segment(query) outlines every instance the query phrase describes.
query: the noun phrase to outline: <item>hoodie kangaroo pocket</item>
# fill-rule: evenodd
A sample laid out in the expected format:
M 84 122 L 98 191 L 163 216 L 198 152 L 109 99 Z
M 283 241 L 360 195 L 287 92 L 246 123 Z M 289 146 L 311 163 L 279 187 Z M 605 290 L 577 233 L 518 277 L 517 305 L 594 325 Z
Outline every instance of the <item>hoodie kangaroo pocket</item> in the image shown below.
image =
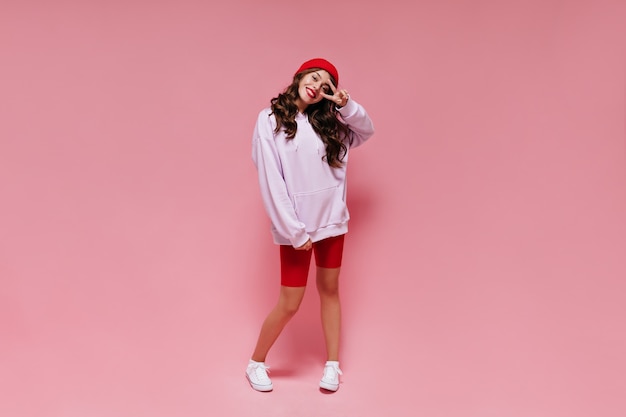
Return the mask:
M 311 232 L 330 225 L 341 224 L 348 220 L 348 212 L 343 197 L 338 186 L 325 189 L 313 192 L 294 194 L 294 205 L 296 213 L 300 221 L 305 224 L 305 231 Z

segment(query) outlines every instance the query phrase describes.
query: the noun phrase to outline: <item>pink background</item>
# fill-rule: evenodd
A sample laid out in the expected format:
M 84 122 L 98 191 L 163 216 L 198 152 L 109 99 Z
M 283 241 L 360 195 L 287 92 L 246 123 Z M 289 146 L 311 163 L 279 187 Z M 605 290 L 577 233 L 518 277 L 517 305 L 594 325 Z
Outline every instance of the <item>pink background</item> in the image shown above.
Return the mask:
M 450 416 L 491 417 L 626 416 L 626 173 L 624 61 L 626 3 L 619 1 L 341 1 L 238 0 L 225 2 L 175 1 L 3 1 L 0 7 L 0 415 L 9 417 L 164 416 Z M 261 203 L 250 153 L 251 134 L 258 111 L 287 84 L 300 62 L 315 56 L 324 56 L 338 65 L 343 86 L 369 110 L 378 131 L 372 140 L 351 157 L 349 196 L 352 219 L 342 278 L 344 316 L 343 385 L 335 395 L 323 395 L 317 388 L 324 353 L 314 287 L 269 357 L 275 388 L 269 395 L 252 391 L 243 375 L 262 320 L 278 294 L 278 260 Z

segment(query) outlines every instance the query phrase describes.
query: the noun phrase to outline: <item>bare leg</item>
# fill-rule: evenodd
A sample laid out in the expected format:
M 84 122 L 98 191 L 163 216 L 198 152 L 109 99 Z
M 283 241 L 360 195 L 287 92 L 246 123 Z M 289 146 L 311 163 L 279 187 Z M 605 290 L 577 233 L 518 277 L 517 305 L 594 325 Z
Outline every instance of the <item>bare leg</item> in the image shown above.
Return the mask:
M 316 281 L 320 299 L 321 315 L 322 325 L 326 343 L 327 355 L 327 360 L 332 361 L 338 361 L 339 353 L 340 326 L 341 320 L 341 312 L 339 294 L 339 279 L 340 268 L 325 268 L 317 267 L 317 274 Z
M 258 340 L 253 354 L 251 359 L 258 362 L 265 362 L 266 357 L 270 349 L 279 336 L 285 326 L 298 310 L 304 295 L 306 287 L 291 287 L 281 286 L 279 299 L 276 305 L 266 318 L 262 326 Z

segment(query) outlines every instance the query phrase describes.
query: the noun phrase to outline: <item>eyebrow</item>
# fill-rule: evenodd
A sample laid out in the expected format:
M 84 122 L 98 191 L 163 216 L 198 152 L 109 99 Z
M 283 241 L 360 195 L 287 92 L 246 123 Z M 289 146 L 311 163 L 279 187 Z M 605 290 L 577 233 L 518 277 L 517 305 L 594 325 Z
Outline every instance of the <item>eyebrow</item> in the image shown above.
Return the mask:
M 328 86 L 331 91 L 332 91 L 332 89 L 330 85 L 331 82 L 332 84 L 332 78 L 330 75 L 329 78 L 325 85 Z M 318 71 L 314 71 L 314 72 L 320 79 L 322 78 L 320 73 Z

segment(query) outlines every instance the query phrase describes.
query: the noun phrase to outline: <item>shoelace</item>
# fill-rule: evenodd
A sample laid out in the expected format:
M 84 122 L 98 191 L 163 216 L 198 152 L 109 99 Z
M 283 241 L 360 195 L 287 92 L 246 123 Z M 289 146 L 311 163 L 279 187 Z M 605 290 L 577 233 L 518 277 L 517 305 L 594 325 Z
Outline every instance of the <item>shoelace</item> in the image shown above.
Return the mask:
M 254 366 L 254 370 L 255 374 L 259 380 L 264 381 L 269 381 L 269 377 L 267 375 L 270 371 L 269 372 L 270 367 L 265 365 L 264 365 L 259 364 Z M 260 370 L 264 371 L 266 372 L 260 372 Z
M 337 367 L 331 365 L 327 365 L 325 366 L 324 375 L 324 379 L 328 379 L 333 380 L 337 377 L 337 374 L 342 376 L 342 371 Z

